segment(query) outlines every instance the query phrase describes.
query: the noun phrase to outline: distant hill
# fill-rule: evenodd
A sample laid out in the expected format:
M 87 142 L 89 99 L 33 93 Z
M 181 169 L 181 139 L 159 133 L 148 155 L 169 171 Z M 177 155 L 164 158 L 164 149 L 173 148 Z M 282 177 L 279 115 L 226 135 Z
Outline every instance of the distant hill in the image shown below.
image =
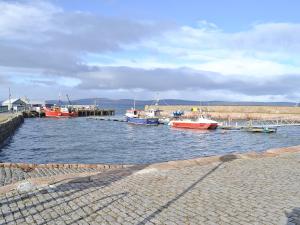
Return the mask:
M 85 99 L 71 100 L 71 103 L 75 105 L 113 105 L 111 106 L 117 105 L 115 106 L 124 105 L 132 105 L 134 104 L 134 100 L 132 99 L 116 99 L 98 98 L 87 98 L 89 99 Z M 136 100 L 136 105 L 144 105 L 151 104 L 154 102 L 151 100 Z M 45 102 L 51 104 L 57 104 L 59 103 L 58 100 L 49 100 Z M 69 104 L 68 101 L 61 101 L 61 104 Z
M 294 106 L 298 103 L 290 102 L 240 102 L 218 101 L 196 101 L 176 99 L 162 99 L 159 101 L 159 105 L 193 105 L 214 106 L 218 105 L 223 106 Z M 98 105 L 114 107 L 115 106 L 128 106 L 133 105 L 134 99 L 118 99 L 96 98 L 88 98 L 85 99 L 72 100 L 72 104 L 79 105 Z M 155 104 L 155 100 L 136 100 L 135 103 L 137 107 L 141 107 L 147 105 Z M 58 100 L 49 100 L 45 103 L 52 104 L 58 104 Z M 68 101 L 62 101 L 61 104 L 68 104 Z

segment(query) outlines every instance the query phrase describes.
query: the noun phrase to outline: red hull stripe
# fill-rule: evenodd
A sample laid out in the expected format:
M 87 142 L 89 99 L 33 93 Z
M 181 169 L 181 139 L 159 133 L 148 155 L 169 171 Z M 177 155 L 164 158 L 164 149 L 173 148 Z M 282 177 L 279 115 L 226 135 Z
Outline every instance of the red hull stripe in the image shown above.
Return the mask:
M 199 129 L 216 129 L 218 125 L 219 124 L 211 123 L 212 124 L 204 123 L 191 123 L 177 122 L 173 122 L 172 126 L 176 128 L 182 128 Z
M 78 116 L 77 113 L 67 113 L 61 112 L 49 111 L 45 111 L 45 116 L 48 117 L 74 117 Z

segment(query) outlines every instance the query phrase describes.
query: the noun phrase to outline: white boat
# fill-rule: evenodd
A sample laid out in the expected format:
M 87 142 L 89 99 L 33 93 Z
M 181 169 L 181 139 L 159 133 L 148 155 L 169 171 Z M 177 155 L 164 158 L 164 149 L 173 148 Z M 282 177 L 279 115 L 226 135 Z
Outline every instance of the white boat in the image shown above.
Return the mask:
M 182 119 L 174 120 L 170 121 L 169 125 L 172 127 L 179 128 L 198 129 L 216 129 L 218 126 L 218 122 L 213 120 L 207 119 L 200 116 L 200 117 L 189 119 Z

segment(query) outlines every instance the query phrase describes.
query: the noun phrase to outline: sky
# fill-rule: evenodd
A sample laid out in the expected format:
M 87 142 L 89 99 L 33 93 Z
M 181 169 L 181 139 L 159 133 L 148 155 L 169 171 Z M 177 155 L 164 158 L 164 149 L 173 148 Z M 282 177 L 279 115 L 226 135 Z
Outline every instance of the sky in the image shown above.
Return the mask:
M 101 97 L 114 99 L 129 98 L 141 99 L 172 98 L 206 101 L 214 100 L 227 101 L 300 101 L 300 16 L 298 12 L 300 2 L 296 0 L 275 1 L 267 0 L 238 0 L 210 1 L 194 0 L 176 1 L 166 0 L 162 1 L 128 0 L 93 0 L 89 1 L 77 0 L 17 0 L 0 1 L 0 100 L 7 99 L 9 87 L 13 97 L 25 96 L 31 99 L 56 99 L 67 94 L 73 99 Z

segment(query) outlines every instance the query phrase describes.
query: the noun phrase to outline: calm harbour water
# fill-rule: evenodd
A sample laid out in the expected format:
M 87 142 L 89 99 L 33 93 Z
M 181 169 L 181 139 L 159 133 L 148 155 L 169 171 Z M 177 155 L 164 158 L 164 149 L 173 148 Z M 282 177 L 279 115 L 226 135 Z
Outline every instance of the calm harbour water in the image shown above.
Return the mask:
M 0 161 L 11 162 L 21 162 L 44 163 L 54 162 L 67 163 L 148 163 L 191 158 L 202 156 L 216 155 L 237 152 L 261 151 L 272 148 L 296 145 L 300 145 L 300 127 L 279 127 L 277 133 L 271 134 L 250 133 L 238 131 L 224 131 L 220 130 L 210 131 L 201 131 L 181 129 L 173 129 L 165 125 L 154 127 L 138 126 L 120 122 L 94 120 L 86 118 L 62 119 L 50 119 L 42 118 L 40 119 L 26 119 L 24 124 L 18 129 L 7 145 L 0 149 Z

